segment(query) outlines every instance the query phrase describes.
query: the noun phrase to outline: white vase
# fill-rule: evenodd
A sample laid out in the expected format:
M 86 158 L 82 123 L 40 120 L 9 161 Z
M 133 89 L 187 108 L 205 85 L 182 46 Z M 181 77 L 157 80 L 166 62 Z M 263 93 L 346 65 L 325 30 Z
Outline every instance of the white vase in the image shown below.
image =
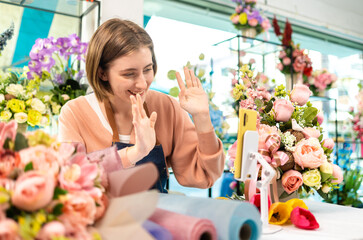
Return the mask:
M 287 91 L 291 91 L 294 85 L 296 85 L 298 83 L 302 83 L 302 77 L 300 73 L 294 73 L 292 76 L 292 80 L 291 78 L 291 74 L 285 74 L 285 78 L 286 84 L 285 83 L 286 89 Z
M 255 38 L 257 34 L 257 32 L 255 28 L 249 28 L 245 29 L 242 29 L 242 36 L 251 38 Z M 245 41 L 245 38 L 244 39 Z

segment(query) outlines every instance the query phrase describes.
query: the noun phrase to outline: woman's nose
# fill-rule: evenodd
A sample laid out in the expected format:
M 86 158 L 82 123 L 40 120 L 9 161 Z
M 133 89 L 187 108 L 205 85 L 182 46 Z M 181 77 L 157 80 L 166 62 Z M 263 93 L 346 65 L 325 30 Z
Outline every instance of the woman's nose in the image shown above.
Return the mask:
M 147 82 L 145 76 L 142 74 L 140 74 L 136 81 L 136 87 L 140 89 L 146 89 L 147 87 Z

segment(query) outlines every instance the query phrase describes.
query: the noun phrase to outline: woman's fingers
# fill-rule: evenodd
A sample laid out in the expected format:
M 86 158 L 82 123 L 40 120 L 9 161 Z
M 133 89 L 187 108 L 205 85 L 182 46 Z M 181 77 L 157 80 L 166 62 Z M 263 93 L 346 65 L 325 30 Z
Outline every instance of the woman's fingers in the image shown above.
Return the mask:
M 202 87 L 202 85 L 199 78 L 196 78 L 197 87 L 200 88 Z
M 140 112 L 141 118 L 145 118 L 146 117 L 146 113 L 143 107 L 143 102 L 141 97 L 138 93 L 136 96 L 136 97 L 138 105 L 139 110 Z
M 179 87 L 182 93 L 185 89 L 185 86 L 183 81 L 179 72 L 176 72 L 176 76 Z
M 150 117 L 150 127 L 153 128 L 154 128 L 157 118 L 157 113 L 156 112 L 152 112 L 152 113 Z
M 186 67 L 184 67 L 185 81 L 188 88 L 193 87 L 192 81 L 191 77 L 192 79 L 192 77 L 188 68 Z
M 193 70 L 189 70 L 189 71 L 191 78 L 192 86 L 194 87 L 198 87 L 198 86 L 197 82 L 196 77 Z

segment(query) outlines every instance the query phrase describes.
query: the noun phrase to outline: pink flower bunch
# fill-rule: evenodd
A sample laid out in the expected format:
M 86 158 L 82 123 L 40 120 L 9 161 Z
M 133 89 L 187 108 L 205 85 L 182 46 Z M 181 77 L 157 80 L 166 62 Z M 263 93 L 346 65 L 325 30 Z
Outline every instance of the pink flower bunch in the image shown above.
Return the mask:
M 257 89 L 247 88 L 244 86 L 235 86 L 241 89 L 245 87 L 246 99 L 242 100 L 240 107 L 247 107 L 243 103 L 253 100 L 254 108 L 259 114 L 259 121 L 255 124 L 259 135 L 258 151 L 271 166 L 279 173 L 277 179 L 281 179 L 282 185 L 287 195 L 292 193 L 303 187 L 309 193 L 310 189 L 314 189 L 323 196 L 328 192 L 335 188 L 343 180 L 340 168 L 329 160 L 335 144 L 333 140 L 329 138 L 323 139 L 321 125 L 324 119 L 322 114 L 309 102 L 309 97 L 313 94 L 306 85 L 300 84 L 295 84 L 293 90 L 287 95 L 284 86 L 277 86 L 274 96 L 264 99 Z M 228 152 L 233 162 L 236 151 L 236 143 Z M 231 162 L 229 166 L 234 166 Z M 240 92 L 235 91 L 236 95 Z
M 235 8 L 235 13 L 233 13 L 230 17 L 231 22 L 232 22 L 236 29 L 240 30 L 243 29 L 247 29 L 252 28 L 256 30 L 257 35 L 268 30 L 271 26 L 270 22 L 267 17 L 263 16 L 261 13 L 261 11 L 256 8 L 255 7 L 257 1 L 255 0 L 248 0 L 244 1 L 240 0 L 233 0 L 237 5 Z
M 312 73 L 312 64 L 311 60 L 307 54 L 306 54 L 304 49 L 300 49 L 300 46 L 298 45 L 291 44 L 291 48 L 287 48 L 284 50 L 280 51 L 279 56 L 278 56 L 280 61 L 277 65 L 277 69 L 281 71 L 282 73 L 287 74 L 291 74 L 291 66 L 293 70 L 293 73 L 298 73 L 307 77 L 310 77 Z
M 0 122 L 0 173 L 1 177 L 0 186 L 0 191 L 3 199 L 0 204 L 0 225 L 6 226 L 0 233 L 0 239 L 50 239 L 60 237 L 64 237 L 72 239 L 80 239 L 74 237 L 76 233 L 84 239 L 92 239 L 92 233 L 87 230 L 98 218 L 102 217 L 107 206 L 107 198 L 105 194 L 105 186 L 101 185 L 104 174 L 102 166 L 94 162 L 89 161 L 84 149 L 71 144 L 59 144 L 47 134 L 36 132 L 25 135 L 17 132 L 17 124 L 14 120 L 8 123 Z M 30 225 L 35 226 L 29 230 Z
M 363 136 L 363 89 L 360 89 L 360 90 L 356 97 L 358 103 L 357 104 L 356 111 L 354 111 L 354 108 L 351 109 L 350 113 L 353 117 L 352 121 L 353 125 L 353 129 L 355 133 L 355 137 L 362 138 Z
M 317 70 L 313 72 L 310 78 L 306 78 L 304 82 L 305 84 L 309 86 L 312 91 L 313 91 L 314 95 L 318 95 L 319 92 L 322 92 L 331 88 L 333 84 L 337 81 L 337 77 L 335 74 L 331 73 L 326 69 L 321 69 L 323 70 Z

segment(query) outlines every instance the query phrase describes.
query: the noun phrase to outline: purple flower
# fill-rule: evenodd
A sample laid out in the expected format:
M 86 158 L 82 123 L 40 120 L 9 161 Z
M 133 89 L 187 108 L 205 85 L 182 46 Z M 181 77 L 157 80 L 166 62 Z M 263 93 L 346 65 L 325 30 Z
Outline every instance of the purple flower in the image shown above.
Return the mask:
M 51 68 L 55 65 L 55 61 L 53 57 L 52 59 L 52 56 L 48 54 L 44 55 L 43 55 L 42 59 L 40 59 L 41 64 L 43 69 L 48 70 L 46 71 L 50 71 Z
M 79 81 L 81 79 L 85 76 L 85 74 L 84 70 L 80 70 L 80 71 L 76 73 L 73 77 L 74 80 Z
M 37 74 L 37 73 L 33 71 L 29 71 L 28 73 L 27 71 L 27 77 L 29 80 L 33 79 L 37 77 L 41 77 L 41 73 L 39 74 Z
M 28 64 L 29 70 L 37 73 L 41 73 L 42 64 L 38 61 L 34 60 L 30 60 Z
M 257 19 L 260 24 L 262 23 L 264 19 L 263 18 L 260 14 L 258 10 L 255 10 L 251 12 L 248 14 L 248 20 L 253 19 Z
M 58 38 L 56 42 L 56 45 L 59 51 L 61 56 L 67 55 L 66 54 L 67 52 L 70 47 L 71 47 L 70 42 L 68 38 Z
M 54 78 L 52 81 L 58 85 L 60 85 L 64 83 L 64 78 L 63 74 L 56 74 L 55 73 Z

